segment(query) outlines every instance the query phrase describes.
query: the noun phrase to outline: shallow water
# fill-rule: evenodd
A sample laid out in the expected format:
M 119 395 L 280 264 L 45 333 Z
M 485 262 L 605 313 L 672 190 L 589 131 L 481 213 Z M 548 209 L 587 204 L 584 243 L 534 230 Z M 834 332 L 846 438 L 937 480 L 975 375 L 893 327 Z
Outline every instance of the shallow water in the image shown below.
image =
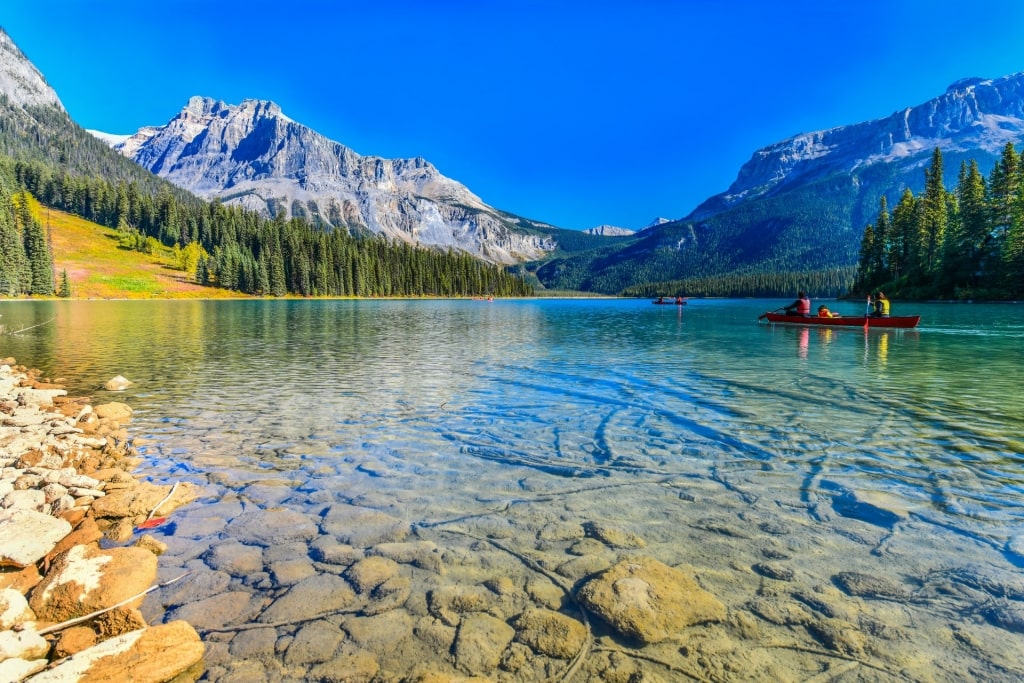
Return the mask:
M 64 379 L 72 393 L 125 401 L 136 410 L 131 430 L 147 462 L 138 474 L 160 481 L 188 479 L 209 493 L 154 533 L 170 547 L 160 564 L 167 579 L 189 568 L 191 577 L 154 595 L 143 610 L 151 621 L 183 617 L 197 625 L 208 645 L 206 680 L 317 680 L 327 668 L 357 670 L 353 657 L 370 655 L 382 680 L 411 680 L 426 671 L 522 682 L 563 675 L 571 664 L 513 642 L 493 668 L 465 656 L 456 624 L 476 609 L 508 622 L 531 605 L 558 609 L 587 623 L 593 641 L 572 680 L 680 679 L 719 680 L 1019 680 L 1024 674 L 1024 391 L 1024 306 L 895 304 L 896 312 L 922 314 L 921 327 L 911 331 L 826 330 L 754 324 L 779 301 L 692 301 L 683 308 L 630 300 L 526 300 L 520 301 L 0 302 L 0 353 Z M 684 628 L 671 640 L 644 647 L 575 611 L 574 588 L 621 557 L 648 556 L 685 570 L 727 607 L 726 621 Z M 314 576 L 345 573 L 346 562 L 324 557 L 324 540 L 350 545 L 354 557 L 383 551 L 390 540 L 434 544 L 430 560 L 399 562 L 409 596 L 394 607 L 370 594 L 359 596 L 361 609 L 339 609 L 312 621 L 263 619 L 289 590 Z M 478 606 L 440 617 L 435 595 L 449 589 L 476 596 Z M 257 551 L 263 566 L 242 572 L 232 553 L 237 541 Z M 136 383 L 118 396 L 97 388 L 118 373 Z M 354 527 L 338 530 L 331 515 L 354 512 Z M 595 526 L 616 531 L 628 544 L 593 532 Z M 839 302 L 839 313 L 860 314 L 859 304 Z M 232 629 L 263 620 L 273 627 Z

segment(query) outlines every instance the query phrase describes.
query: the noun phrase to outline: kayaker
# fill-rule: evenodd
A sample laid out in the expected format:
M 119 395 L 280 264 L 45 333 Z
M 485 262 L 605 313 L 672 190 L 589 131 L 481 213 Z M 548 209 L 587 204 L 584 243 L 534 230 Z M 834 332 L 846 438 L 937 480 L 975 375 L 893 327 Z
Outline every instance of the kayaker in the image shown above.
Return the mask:
M 804 291 L 799 291 L 797 300 L 785 307 L 785 311 L 786 315 L 810 316 L 811 310 L 811 302 Z
M 880 291 L 875 293 L 873 300 L 874 310 L 871 314 L 871 317 L 890 317 L 890 303 L 883 291 Z

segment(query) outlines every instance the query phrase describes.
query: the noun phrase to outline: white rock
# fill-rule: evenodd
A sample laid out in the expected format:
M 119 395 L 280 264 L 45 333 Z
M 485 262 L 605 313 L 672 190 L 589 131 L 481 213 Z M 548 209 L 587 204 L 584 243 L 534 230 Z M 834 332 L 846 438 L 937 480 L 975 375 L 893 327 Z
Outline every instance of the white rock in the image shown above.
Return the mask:
M 24 567 L 36 562 L 50 552 L 56 544 L 71 532 L 72 527 L 68 522 L 33 510 L 16 509 L 0 511 L 0 566 Z
M 7 509 L 15 509 L 41 511 L 46 504 L 46 499 L 45 495 L 41 490 L 35 489 L 25 489 L 23 490 L 14 490 L 7 494 L 0 503 L 0 507 Z
M 45 657 L 49 650 L 50 646 L 43 636 L 33 630 L 27 629 L 19 632 L 8 630 L 0 632 L 0 661 L 11 659 L 33 660 Z
M 119 375 L 105 382 L 104 388 L 109 391 L 122 391 L 134 383 L 120 375 Z
M 47 659 L 27 660 L 15 658 L 0 662 L 0 681 L 22 681 L 26 679 L 30 676 L 44 670 L 49 663 Z
M 19 592 L 13 589 L 7 588 L 0 591 L 0 630 L 8 630 L 19 624 L 30 621 L 35 621 L 35 616 L 29 606 L 26 598 Z

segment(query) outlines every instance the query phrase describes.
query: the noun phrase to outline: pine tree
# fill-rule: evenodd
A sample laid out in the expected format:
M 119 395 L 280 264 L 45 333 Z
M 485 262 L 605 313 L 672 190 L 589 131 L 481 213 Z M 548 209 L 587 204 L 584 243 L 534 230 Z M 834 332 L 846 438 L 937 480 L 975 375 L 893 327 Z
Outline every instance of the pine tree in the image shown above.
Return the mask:
M 66 269 L 61 272 L 60 284 L 58 292 L 58 296 L 62 298 L 71 298 L 71 290 L 70 283 Z
M 944 171 L 941 151 L 937 146 L 933 152 L 931 166 L 925 169 L 925 190 L 922 200 L 922 207 L 918 232 L 918 241 L 920 246 L 922 275 L 926 277 L 933 276 L 937 273 L 942 253 L 943 242 L 948 224 L 948 198 L 943 182 Z

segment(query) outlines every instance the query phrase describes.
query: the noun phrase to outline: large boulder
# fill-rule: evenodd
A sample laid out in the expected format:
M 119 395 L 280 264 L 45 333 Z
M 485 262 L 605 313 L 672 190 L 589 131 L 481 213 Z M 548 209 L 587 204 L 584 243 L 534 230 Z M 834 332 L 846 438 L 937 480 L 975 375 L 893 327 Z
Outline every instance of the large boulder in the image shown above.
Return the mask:
M 0 566 L 25 567 L 35 563 L 49 553 L 55 545 L 71 532 L 72 528 L 68 522 L 37 511 L 22 509 L 0 511 Z
M 61 622 L 113 606 L 133 596 L 141 594 L 153 584 L 157 575 L 157 559 L 154 554 L 141 548 L 127 547 L 103 550 L 93 546 L 76 546 L 55 558 L 53 566 L 41 582 L 32 591 L 29 604 L 40 621 Z M 131 606 L 136 608 L 142 600 L 140 596 Z
M 724 605 L 711 594 L 703 590 L 691 576 L 651 558 L 639 557 L 621 561 L 584 584 L 578 594 L 579 602 L 622 634 L 645 643 L 655 643 L 668 639 L 690 625 L 725 619 L 726 611 Z
M 138 485 L 114 491 L 92 502 L 91 515 L 97 518 L 132 518 L 141 523 L 152 512 L 157 516 L 166 515 L 175 509 L 198 498 L 201 491 L 198 486 L 189 482 L 181 482 L 176 487 L 169 485 L 163 486 L 141 481 Z M 173 488 L 173 495 L 168 497 Z
M 182 620 L 135 631 L 107 640 L 74 655 L 55 667 L 34 677 L 32 683 L 64 683 L 68 681 L 88 681 L 92 683 L 122 683 L 129 679 L 134 683 L 164 683 L 171 680 L 181 681 L 194 680 L 199 676 L 204 647 L 196 631 Z M 188 676 L 187 672 L 195 672 L 194 676 Z

